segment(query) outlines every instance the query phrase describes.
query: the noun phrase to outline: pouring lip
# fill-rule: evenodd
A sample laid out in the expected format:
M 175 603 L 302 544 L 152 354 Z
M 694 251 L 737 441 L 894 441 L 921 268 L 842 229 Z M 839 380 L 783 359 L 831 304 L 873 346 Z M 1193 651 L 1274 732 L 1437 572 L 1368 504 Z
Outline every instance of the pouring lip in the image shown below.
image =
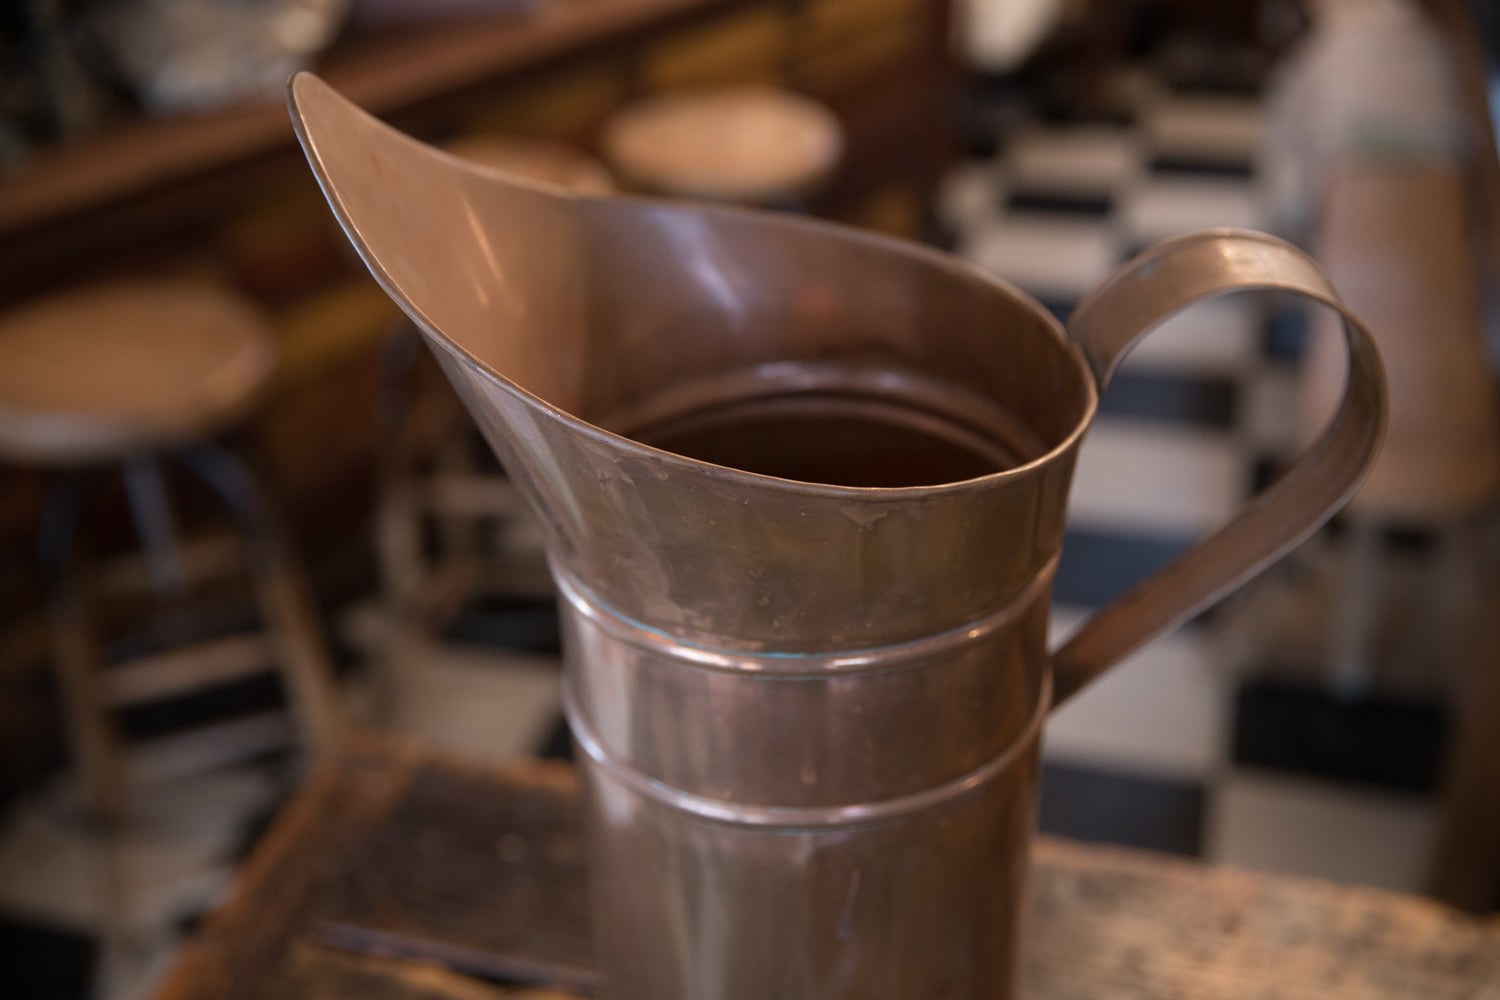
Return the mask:
M 1077 368 L 1086 393 L 1081 411 L 1067 435 L 1038 456 L 1012 467 L 963 480 L 908 486 L 849 486 L 778 477 L 696 459 L 644 443 L 589 422 L 519 385 L 443 332 L 392 277 L 364 239 L 331 180 L 299 106 L 299 89 L 319 87 L 406 142 L 420 146 L 429 156 L 450 161 L 456 168 L 484 175 L 494 172 L 418 140 L 383 122 L 348 99 L 316 74 L 302 69 L 287 79 L 287 102 L 293 128 L 315 178 L 338 223 L 377 283 L 432 342 L 503 391 L 545 412 L 581 434 L 622 451 L 688 471 L 746 485 L 792 488 L 803 496 L 843 501 L 910 500 L 980 490 L 1033 475 L 1076 448 L 1096 417 L 1101 389 L 1082 347 L 1067 334 L 1065 325 L 1028 292 L 964 259 L 915 242 L 830 221 L 778 213 L 776 223 L 806 230 L 836 239 L 871 244 L 981 283 L 1018 301 L 1039 318 Z M 538 180 L 506 176 L 506 183 L 529 188 L 580 206 L 616 203 L 638 210 L 681 211 L 762 219 L 768 213 L 738 206 L 693 204 L 689 206 L 667 199 L 615 194 L 608 196 L 585 195 Z

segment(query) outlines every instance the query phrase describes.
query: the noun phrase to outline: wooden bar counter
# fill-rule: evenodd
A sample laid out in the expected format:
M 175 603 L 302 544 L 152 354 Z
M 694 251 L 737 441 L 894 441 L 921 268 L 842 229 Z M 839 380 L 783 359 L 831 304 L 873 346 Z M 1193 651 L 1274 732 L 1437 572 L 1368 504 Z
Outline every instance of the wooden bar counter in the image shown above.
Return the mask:
M 244 868 L 234 897 L 188 944 L 156 1000 L 484 1000 L 592 995 L 598 986 L 591 962 L 575 771 L 565 763 L 524 761 L 497 770 L 450 761 L 412 744 L 362 736 L 323 768 L 291 804 Z M 1179 859 L 1041 838 L 1034 845 L 1022 997 L 1037 1000 L 1112 998 L 1290 1000 L 1336 998 L 1500 998 L 1500 923 L 1469 918 L 1427 901 L 1381 892 L 1211 867 Z

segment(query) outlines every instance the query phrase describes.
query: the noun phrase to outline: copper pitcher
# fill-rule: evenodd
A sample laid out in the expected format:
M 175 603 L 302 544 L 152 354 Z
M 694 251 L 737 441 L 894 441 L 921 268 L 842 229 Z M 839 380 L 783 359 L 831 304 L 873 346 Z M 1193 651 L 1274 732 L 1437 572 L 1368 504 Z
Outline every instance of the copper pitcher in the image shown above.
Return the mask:
M 564 611 L 566 704 L 585 778 L 597 956 L 608 995 L 623 1000 L 1010 998 L 1015 978 L 1019 907 L 1034 816 L 1039 734 L 1045 713 L 1140 644 L 1223 596 L 1306 537 L 1347 499 L 1372 461 L 1384 418 L 1383 376 L 1375 346 L 1315 264 L 1292 246 L 1262 234 L 1221 230 L 1167 241 L 1124 265 L 1061 326 L 1028 295 L 953 258 L 916 245 L 807 219 L 645 200 L 581 197 L 465 163 L 390 129 L 305 73 L 289 87 L 296 131 L 334 212 L 376 278 L 416 324 L 541 523 Z M 1348 337 L 1349 383 L 1331 425 L 1292 470 L 1227 526 L 1095 615 L 1064 647 L 1048 652 L 1046 626 L 1073 464 L 1105 383 L 1131 342 L 1189 302 L 1247 287 L 1293 292 L 1342 313 Z

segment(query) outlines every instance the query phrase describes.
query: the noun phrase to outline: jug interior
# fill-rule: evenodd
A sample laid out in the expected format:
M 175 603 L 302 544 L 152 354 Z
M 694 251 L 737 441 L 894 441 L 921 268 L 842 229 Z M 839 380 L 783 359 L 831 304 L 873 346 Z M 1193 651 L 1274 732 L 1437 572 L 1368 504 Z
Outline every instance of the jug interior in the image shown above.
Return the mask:
M 724 377 L 710 377 L 675 389 L 634 412 L 602 421 L 609 429 L 648 445 L 713 464 L 789 480 L 861 488 L 900 488 L 962 481 L 1013 468 L 1040 457 L 1046 450 L 1037 434 L 999 404 L 927 374 L 855 365 L 782 363 Z
M 927 487 L 970 480 L 1033 462 L 1064 443 L 1087 419 L 1094 398 L 1087 370 L 1049 315 L 1012 290 L 940 255 L 854 231 L 773 216 L 708 210 L 676 205 L 592 202 L 582 207 L 588 268 L 587 295 L 576 343 L 587 363 L 563 367 L 577 378 L 547 378 L 574 391 L 540 394 L 590 423 L 653 447 L 712 464 L 804 483 L 853 488 Z M 501 371 L 520 373 L 536 355 L 534 327 L 509 330 L 482 354 Z
M 1074 438 L 1092 414 L 1096 394 L 1087 367 L 1058 324 L 1034 302 L 952 258 L 860 231 L 776 215 L 627 199 L 574 199 L 508 180 L 437 153 L 342 103 L 309 76 L 294 86 L 310 155 L 341 219 L 372 269 L 453 364 L 449 373 L 461 384 L 489 385 L 514 404 L 477 413 L 518 478 L 573 475 L 563 454 L 586 439 L 560 414 L 693 459 L 807 483 L 860 488 L 928 486 L 965 481 L 1036 460 Z M 548 485 L 549 496 L 575 493 L 562 479 Z

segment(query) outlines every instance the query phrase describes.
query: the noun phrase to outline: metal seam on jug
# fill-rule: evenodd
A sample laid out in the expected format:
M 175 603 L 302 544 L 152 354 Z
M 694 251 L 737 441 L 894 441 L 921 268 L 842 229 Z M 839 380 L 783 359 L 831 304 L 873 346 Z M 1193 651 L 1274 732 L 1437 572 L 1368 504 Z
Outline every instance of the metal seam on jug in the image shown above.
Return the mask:
M 763 673 L 784 676 L 870 673 L 921 665 L 954 648 L 976 642 L 1006 626 L 1032 607 L 1034 601 L 1049 594 L 1060 554 L 1055 553 L 1011 600 L 998 610 L 958 627 L 913 640 L 852 651 L 828 652 L 802 652 L 716 649 L 696 644 L 616 612 L 553 563 L 552 574 L 559 591 L 574 610 L 612 638 L 663 659 L 685 662 L 705 668 L 736 673 Z
M 636 793 L 678 811 L 712 821 L 732 825 L 786 828 L 807 828 L 864 825 L 895 820 L 903 815 L 932 809 L 972 794 L 1013 764 L 1017 757 L 1036 742 L 1051 702 L 1052 680 L 1050 665 L 1043 673 L 1038 696 L 1027 725 L 1000 754 L 957 779 L 918 792 L 879 801 L 842 806 L 759 806 L 729 802 L 686 792 L 646 774 L 606 754 L 577 705 L 572 689 L 571 673 L 565 674 L 562 686 L 562 704 L 574 738 L 590 759 L 616 781 Z

